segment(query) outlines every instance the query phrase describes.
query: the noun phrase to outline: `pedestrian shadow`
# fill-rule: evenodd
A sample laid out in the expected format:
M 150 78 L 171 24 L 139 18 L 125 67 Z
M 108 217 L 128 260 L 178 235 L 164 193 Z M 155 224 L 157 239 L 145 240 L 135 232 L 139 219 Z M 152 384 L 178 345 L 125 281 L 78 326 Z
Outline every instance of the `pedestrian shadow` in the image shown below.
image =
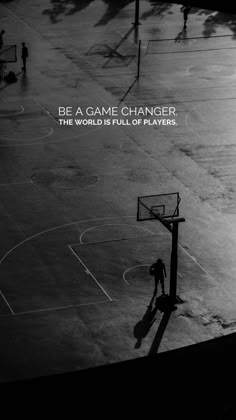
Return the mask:
M 21 87 L 22 91 L 26 91 L 28 89 L 29 81 L 27 75 L 27 74 L 22 71 L 22 72 L 18 74 L 22 74 L 21 79 Z
M 153 307 L 154 298 L 155 300 L 155 295 L 153 295 L 151 300 L 143 317 L 135 326 L 133 332 L 134 336 L 137 340 L 135 347 L 136 349 L 140 348 L 142 344 L 142 340 L 146 337 L 156 319 L 155 316 L 158 309 L 158 308 L 155 304 Z
M 187 39 L 187 30 L 184 26 L 183 28 L 177 35 L 175 39 L 175 43 L 176 42 L 186 41 Z

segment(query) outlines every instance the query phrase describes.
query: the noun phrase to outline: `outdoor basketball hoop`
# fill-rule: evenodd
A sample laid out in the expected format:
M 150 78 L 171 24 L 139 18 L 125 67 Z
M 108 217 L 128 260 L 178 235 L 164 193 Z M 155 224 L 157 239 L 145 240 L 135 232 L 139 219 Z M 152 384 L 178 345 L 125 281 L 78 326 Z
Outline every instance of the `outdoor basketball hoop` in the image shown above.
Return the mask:
M 178 231 L 179 223 L 186 221 L 184 218 L 179 217 L 179 204 L 181 200 L 178 192 L 175 193 L 161 194 L 149 196 L 138 197 L 137 216 L 137 221 L 145 221 L 149 220 L 158 219 L 168 230 L 171 233 L 172 237 L 171 260 L 170 265 L 170 277 L 169 300 L 172 307 L 177 303 L 178 303 L 178 299 L 176 295 L 177 285 L 178 250 Z

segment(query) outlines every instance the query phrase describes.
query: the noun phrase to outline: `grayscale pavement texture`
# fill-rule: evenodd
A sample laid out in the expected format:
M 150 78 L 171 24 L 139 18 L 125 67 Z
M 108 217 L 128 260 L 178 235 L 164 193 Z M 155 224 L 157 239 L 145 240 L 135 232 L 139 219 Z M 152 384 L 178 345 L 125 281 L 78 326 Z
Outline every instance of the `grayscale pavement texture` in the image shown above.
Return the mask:
M 187 28 L 183 31 L 183 15 L 180 4 L 144 0 L 140 1 L 140 25 L 134 27 L 135 11 L 134 2 L 96 0 L 92 1 L 39 1 L 22 0 L 0 2 L 0 29 L 4 29 L 4 45 L 17 45 L 17 62 L 7 64 L 4 72 L 14 71 L 18 82 L 10 84 L 2 80 L 0 84 L 0 232 L 0 323 L 1 337 L 0 360 L 0 379 L 1 383 L 81 370 L 146 357 L 154 346 L 154 352 L 161 353 L 199 343 L 236 332 L 236 227 L 236 142 L 235 138 L 236 64 L 236 15 L 193 7 L 188 15 Z M 177 293 L 181 301 L 167 319 L 163 320 L 163 313 L 155 308 L 153 297 L 154 282 L 147 269 L 160 257 L 165 263 L 167 271 L 166 291 L 169 287 L 171 235 L 158 220 L 137 221 L 137 197 L 177 192 L 181 195 L 180 216 L 186 219 L 179 227 Z M 95 125 L 99 115 L 91 116 L 93 125 L 61 125 L 58 107 L 105 109 L 112 107 L 134 109 L 138 107 L 175 107 L 175 124 L 165 121 L 161 125 L 147 124 L 133 125 L 135 116 L 111 117 L 123 121 L 124 125 Z M 29 53 L 26 73 L 22 72 L 21 42 L 26 42 Z M 137 62 L 140 39 L 140 74 L 137 80 Z M 162 206 L 162 201 L 157 199 L 156 206 Z M 146 323 L 152 309 L 151 322 Z M 164 115 L 156 119 L 169 119 Z

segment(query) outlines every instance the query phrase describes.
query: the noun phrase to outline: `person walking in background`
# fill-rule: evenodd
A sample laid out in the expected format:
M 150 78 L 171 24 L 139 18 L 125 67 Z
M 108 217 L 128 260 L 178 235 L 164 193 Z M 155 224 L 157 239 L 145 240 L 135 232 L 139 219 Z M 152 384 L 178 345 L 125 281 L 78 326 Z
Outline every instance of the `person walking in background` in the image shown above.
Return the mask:
M 28 49 L 25 44 L 25 42 L 22 42 L 22 52 L 21 56 L 23 64 L 23 65 L 22 69 L 25 74 L 26 72 L 26 60 L 28 56 Z
M 3 36 L 5 32 L 5 30 L 1 30 L 0 35 L 0 48 L 2 48 L 3 44 Z
M 157 259 L 157 261 L 153 264 L 151 266 L 149 270 L 150 274 L 150 275 L 154 276 L 155 282 L 154 295 L 158 294 L 157 293 L 157 289 L 159 281 L 161 284 L 162 292 L 163 296 L 165 294 L 164 285 L 164 281 L 166 277 L 166 270 L 164 262 L 163 263 L 162 259 Z

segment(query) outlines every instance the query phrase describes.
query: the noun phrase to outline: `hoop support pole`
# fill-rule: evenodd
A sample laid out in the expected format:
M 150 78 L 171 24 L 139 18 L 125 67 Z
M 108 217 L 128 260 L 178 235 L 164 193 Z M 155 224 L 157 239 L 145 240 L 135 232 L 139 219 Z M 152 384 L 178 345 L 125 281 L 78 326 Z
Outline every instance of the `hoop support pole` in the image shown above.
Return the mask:
M 135 0 L 135 20 L 134 25 L 136 26 L 140 24 L 139 19 L 139 12 L 140 4 L 140 0 Z
M 172 246 L 171 255 L 170 276 L 170 287 L 169 291 L 170 301 L 173 306 L 176 302 L 177 281 L 178 260 L 178 230 L 179 224 L 180 222 L 184 222 L 186 220 L 183 218 L 179 218 L 175 220 L 173 220 L 172 233 Z

